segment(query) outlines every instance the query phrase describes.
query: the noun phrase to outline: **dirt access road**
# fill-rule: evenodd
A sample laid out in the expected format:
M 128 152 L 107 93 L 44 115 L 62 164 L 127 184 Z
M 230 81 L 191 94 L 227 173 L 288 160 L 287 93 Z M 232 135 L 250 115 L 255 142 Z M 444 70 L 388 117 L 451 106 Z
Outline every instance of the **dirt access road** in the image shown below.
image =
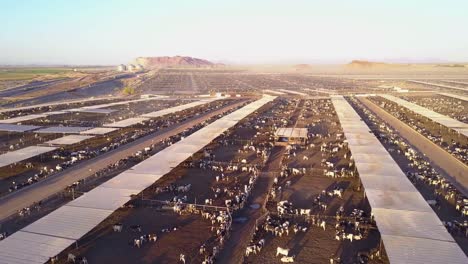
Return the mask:
M 257 225 L 257 221 L 261 221 L 267 212 L 266 203 L 269 191 L 273 186 L 275 174 L 271 172 L 277 172 L 281 170 L 282 162 L 287 148 L 283 146 L 274 146 L 264 168 L 262 170 L 252 191 L 249 201 L 245 207 L 234 215 L 234 219 L 245 219 L 245 221 L 238 222 L 233 220 L 231 236 L 227 241 L 218 258 L 220 263 L 242 263 L 246 248 Z M 295 110 L 289 119 L 296 125 L 305 101 L 301 100 L 297 105 Z
M 241 102 L 236 102 L 228 105 L 215 111 L 205 113 L 168 128 L 161 130 L 143 137 L 109 152 L 103 154 L 92 159 L 83 162 L 62 172 L 50 176 L 41 181 L 0 198 L 0 222 L 22 209 L 47 198 L 63 190 L 69 185 L 75 182 L 86 178 L 114 163 L 133 154 L 138 151 L 155 143 L 170 137 L 224 112 L 239 106 L 245 102 L 243 99 Z

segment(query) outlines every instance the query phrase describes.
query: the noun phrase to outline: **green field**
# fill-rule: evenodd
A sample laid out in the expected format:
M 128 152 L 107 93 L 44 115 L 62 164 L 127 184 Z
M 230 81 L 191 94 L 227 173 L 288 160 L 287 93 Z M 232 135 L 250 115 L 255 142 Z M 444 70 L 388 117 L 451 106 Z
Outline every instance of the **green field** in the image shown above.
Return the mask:
M 59 74 L 71 71 L 73 69 L 67 68 L 46 68 L 40 67 L 38 68 L 0 68 L 0 81 L 17 80 L 25 80 L 34 78 L 42 75 L 55 74 Z

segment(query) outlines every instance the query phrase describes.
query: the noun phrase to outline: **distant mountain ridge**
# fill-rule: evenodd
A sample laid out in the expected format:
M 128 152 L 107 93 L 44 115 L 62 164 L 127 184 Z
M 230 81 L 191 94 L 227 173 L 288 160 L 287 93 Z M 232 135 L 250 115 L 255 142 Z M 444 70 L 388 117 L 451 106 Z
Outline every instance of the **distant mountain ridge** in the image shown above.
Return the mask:
M 347 66 L 356 67 L 363 67 L 365 68 L 379 66 L 388 66 L 389 64 L 381 62 L 375 62 L 360 60 L 354 60 L 350 62 L 352 63 L 347 64 Z
M 212 66 L 219 65 L 214 63 L 207 60 L 196 58 L 185 56 L 175 56 L 171 57 L 167 56 L 161 57 L 140 57 L 136 58 L 136 64 L 140 64 L 144 67 L 147 68 L 170 67 L 208 67 Z

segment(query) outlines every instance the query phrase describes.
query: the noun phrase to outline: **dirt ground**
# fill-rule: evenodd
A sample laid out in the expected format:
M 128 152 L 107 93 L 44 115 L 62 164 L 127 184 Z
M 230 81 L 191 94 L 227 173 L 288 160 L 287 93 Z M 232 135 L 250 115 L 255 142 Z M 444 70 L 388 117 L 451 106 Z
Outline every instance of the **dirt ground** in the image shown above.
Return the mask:
M 136 207 L 121 209 L 114 213 L 111 217 L 82 239 L 79 248 L 71 251 L 76 255 L 85 256 L 91 262 L 156 263 L 174 263 L 178 260 L 180 252 L 184 254 L 190 263 L 198 263 L 203 260 L 198 251 L 202 244 L 213 245 L 216 235 L 211 230 L 211 222 L 202 219 L 200 215 L 176 215 L 171 208 L 162 207 L 156 203 L 149 202 L 148 200 L 154 200 L 165 201 L 173 198 L 174 194 L 170 192 L 156 192 L 157 188 L 162 188 L 171 184 L 178 186 L 190 183 L 192 187 L 187 195 L 187 202 L 203 204 L 206 198 L 213 199 L 212 206 L 224 206 L 224 196 L 215 198 L 212 189 L 222 186 L 241 186 L 247 181 L 249 175 L 245 172 L 225 173 L 230 178 L 219 182 L 215 181 L 216 172 L 192 166 L 190 162 L 185 162 L 144 191 L 141 195 L 145 200 L 137 200 L 133 203 Z M 242 141 L 233 141 L 229 144 L 222 143 L 230 140 L 230 136 L 222 137 L 209 145 L 207 149 L 211 149 L 216 162 L 247 159 L 252 162 L 257 162 L 257 158 L 251 153 L 240 153 L 236 151 L 242 146 Z M 145 244 L 139 249 L 127 244 L 129 240 L 135 238 L 135 234 L 130 231 L 124 231 L 120 233 L 111 232 L 112 225 L 118 222 L 123 223 L 124 227 L 137 224 L 142 226 L 142 233 L 154 233 L 162 239 L 153 244 Z M 249 121 L 244 121 L 228 135 L 242 135 L 242 138 L 255 135 L 255 129 L 241 124 Z M 178 226 L 178 230 L 165 234 L 161 229 Z M 191 161 L 195 163 L 204 157 L 203 153 L 197 153 Z M 110 254 L 116 250 L 123 254 Z M 110 242 L 113 246 L 109 247 Z
M 8 169 L 0 170 L 0 195 L 6 195 L 13 182 L 18 183 L 26 182 L 29 178 L 39 174 L 43 168 L 53 169 L 65 160 L 52 157 L 56 154 L 66 159 L 71 159 L 71 153 L 81 151 L 85 151 L 84 160 L 100 154 L 104 148 L 108 147 L 113 144 L 123 144 L 167 126 L 175 122 L 180 122 L 212 107 L 224 105 L 230 102 L 229 100 L 221 100 L 216 102 L 186 110 L 178 113 L 160 118 L 152 119 L 152 121 L 126 128 L 119 129 L 105 135 L 98 135 L 93 138 L 80 142 L 81 143 L 61 147 L 55 151 L 41 155 L 7 167 Z M 84 114 L 76 115 L 75 122 L 91 122 L 86 119 L 101 123 L 107 122 L 115 119 L 119 120 L 125 118 L 136 116 L 140 113 L 166 108 L 185 103 L 187 101 L 179 100 L 170 100 L 160 101 L 156 100 L 156 102 L 152 102 L 137 104 L 131 104 L 128 111 L 123 110 L 112 113 L 112 117 L 107 117 L 103 115 Z M 60 134 L 39 134 L 27 132 L 25 133 L 15 133 L 15 135 L 5 134 L 0 134 L 6 141 L 2 142 L 2 148 L 5 149 L 12 144 L 20 144 L 19 148 L 30 146 L 63 136 Z M 44 121 L 49 126 L 51 121 L 56 125 L 71 125 L 64 121 L 70 120 L 67 115 L 56 116 L 52 116 L 42 120 L 31 120 L 28 124 L 44 125 Z
M 468 221 L 468 217 L 461 215 L 460 211 L 456 210 L 457 200 L 461 200 L 465 197 L 454 188 L 451 187 L 441 191 L 438 186 L 430 185 L 424 182 L 415 180 L 414 178 L 409 178 L 416 188 L 419 191 L 426 201 L 431 200 L 437 200 L 439 204 L 436 206 L 431 206 L 434 211 L 444 223 L 457 221 L 457 222 L 466 224 Z M 400 167 L 406 174 L 413 174 L 422 173 L 427 168 L 418 168 L 411 165 L 411 161 L 405 156 L 404 151 L 408 145 L 396 144 L 389 139 L 393 137 L 399 138 L 398 134 L 384 129 L 379 124 L 384 122 L 379 119 L 379 122 L 372 121 L 369 114 L 364 113 L 363 109 L 366 109 L 362 104 L 358 104 L 356 101 L 350 100 L 354 107 L 371 129 L 380 135 L 378 138 L 382 144 L 389 152 L 392 157 Z M 465 253 L 468 254 L 468 236 L 464 232 L 459 232 L 455 229 L 449 229 L 449 231 Z M 437 167 L 428 165 L 429 169 L 434 170 L 436 174 L 443 176 L 445 172 Z M 445 196 L 448 193 L 457 193 L 452 197 L 446 200 Z M 417 152 L 422 161 L 426 159 L 424 154 Z M 402 138 L 399 142 L 405 142 Z M 402 150 L 400 151 L 393 151 L 395 150 Z
M 343 217 L 351 220 L 354 210 L 362 210 L 365 219 L 370 218 L 371 209 L 362 189 L 358 175 L 348 176 L 356 171 L 342 135 L 342 131 L 330 100 L 326 99 L 279 98 L 248 117 L 204 148 L 208 153 L 199 152 L 164 176 L 123 208 L 118 210 L 79 241 L 77 248 L 71 247 L 60 254 L 59 263 L 66 263 L 66 254 L 72 253 L 80 257 L 86 257 L 89 263 L 178 263 L 180 254 L 184 254 L 188 263 L 201 263 L 204 258 L 198 251 L 204 244 L 210 252 L 214 246 L 222 245 L 217 263 L 282 263 L 276 255 L 277 247 L 289 248 L 295 263 L 330 263 L 331 258 L 340 259 L 341 263 L 358 263 L 357 254 L 379 248 L 382 256 L 366 263 L 389 263 L 379 232 L 371 220 L 362 226 L 363 239 L 352 241 L 336 239 L 337 211 L 343 206 Z M 248 183 L 252 173 L 239 171 L 220 172 L 200 167 L 199 164 L 207 162 L 220 165 L 256 166 L 260 173 L 245 207 L 233 213 L 232 231 L 225 244 L 220 243 L 211 222 L 196 214 L 176 214 L 171 206 L 166 205 L 171 199 L 186 197 L 185 202 L 203 205 L 207 199 L 212 199 L 212 206 L 225 207 L 225 200 L 230 197 L 226 194 L 215 194 L 216 189 L 238 190 Z M 207 77 L 201 72 L 196 73 L 174 72 L 160 75 L 151 82 L 168 91 L 182 83 L 190 86 L 188 91 L 204 90 L 213 83 L 219 83 L 227 87 L 237 82 L 235 77 L 228 80 L 218 77 Z M 295 126 L 307 128 L 311 136 L 305 146 L 292 149 L 281 147 L 268 147 L 268 160 L 254 151 L 245 150 L 244 146 L 274 143 L 272 135 L 277 127 Z M 262 226 L 266 215 L 304 226 L 308 230 L 296 234 L 292 231 L 280 237 L 253 228 Z M 298 209 L 311 209 L 311 217 L 285 215 L 278 217 L 277 202 L 287 200 Z M 463 220 L 450 202 L 444 203 L 436 211 L 440 218 L 447 221 L 456 219 Z M 259 253 L 244 257 L 245 249 L 252 236 L 254 241 L 265 238 L 266 244 Z M 323 201 L 328 205 L 324 210 L 317 206 L 316 197 L 336 188 L 344 189 L 342 197 L 324 195 Z M 155 234 L 158 238 L 157 242 L 146 242 L 139 249 L 133 245 L 133 240 L 145 234 Z M 303 170 L 307 172 L 279 178 L 278 184 L 272 183 L 283 168 Z M 286 89 L 296 82 L 300 83 L 306 80 L 292 76 L 281 76 L 282 87 Z M 407 160 L 401 154 L 394 152 L 392 156 L 402 168 L 410 170 Z M 182 193 L 164 190 L 170 186 L 180 186 L 191 184 L 190 192 Z M 339 177 L 325 176 L 326 161 L 333 163 L 333 171 L 347 176 Z M 427 200 L 433 197 L 433 189 L 423 185 L 415 185 Z M 247 76 L 241 80 L 254 87 L 261 83 L 258 79 Z M 283 187 L 275 199 L 269 194 L 272 187 Z M 455 236 L 466 252 L 468 243 L 465 237 Z M 115 232 L 111 229 L 115 223 L 123 223 L 123 232 Z M 105 141 L 96 140 L 91 143 L 94 149 L 106 145 Z M 327 221 L 325 230 L 315 224 L 317 219 Z M 264 78 L 263 83 L 278 83 L 278 79 Z M 141 232 L 131 231 L 131 225 L 141 225 Z M 337 151 L 329 150 L 334 146 L 340 146 Z M 394 147 L 384 142 L 387 149 Z M 215 177 L 221 175 L 222 179 L 218 182 Z M 88 115 L 79 115 L 86 121 Z M 75 145 L 72 149 L 81 149 Z
M 468 143 L 468 138 L 453 130 L 439 124 L 425 117 L 419 115 L 406 108 L 386 99 L 379 97 L 368 97 L 371 101 L 384 108 L 388 112 L 414 129 L 425 136 L 432 141 L 446 150 L 462 162 L 468 165 L 468 157 L 467 153 Z
M 314 143 L 314 147 L 303 148 L 294 150 L 295 154 L 283 159 L 283 164 L 289 168 L 308 169 L 308 173 L 301 175 L 292 175 L 281 179 L 279 183 L 283 191 L 274 199 L 270 197 L 267 207 L 272 216 L 277 214 L 276 203 L 285 200 L 292 202 L 294 208 L 311 209 L 311 214 L 320 219 L 326 219 L 327 225 L 326 231 L 315 225 L 305 218 L 299 217 L 287 218 L 292 223 L 299 224 L 308 228 L 307 232 L 292 233 L 279 237 L 260 231 L 256 235 L 254 239 L 257 241 L 262 238 L 267 242 L 259 254 L 249 256 L 244 259 L 244 263 L 281 263 L 280 258 L 275 256 L 277 247 L 290 248 L 290 256 L 294 256 L 294 263 L 330 263 L 330 258 L 338 258 L 344 263 L 353 263 L 357 261 L 356 256 L 358 252 L 365 252 L 370 249 L 379 247 L 380 235 L 375 226 L 371 226 L 362 240 L 352 242 L 335 239 L 335 226 L 336 222 L 335 215 L 340 206 L 344 206 L 344 216 L 350 215 L 354 209 L 360 209 L 370 216 L 370 207 L 364 196 L 363 189 L 359 189 L 360 183 L 358 177 L 334 178 L 325 176 L 323 171 L 325 168 L 321 160 L 328 156 L 321 152 L 320 147 L 323 143 L 337 143 L 342 140 L 336 140 L 335 135 L 342 133 L 341 128 L 336 125 L 338 119 L 334 112 L 329 111 L 330 100 L 314 100 L 312 104 L 305 106 L 302 114 L 303 118 L 299 118 L 299 124 L 315 124 L 308 130 L 316 135 L 310 139 L 309 145 Z M 330 190 L 337 186 L 345 190 L 342 198 L 335 197 L 327 200 L 328 206 L 326 210 L 322 210 L 314 206 L 314 199 L 325 190 Z M 335 154 L 334 163 L 339 167 L 349 163 L 349 159 L 339 158 L 349 151 L 346 147 Z M 388 263 L 385 254 L 382 258 L 370 263 Z M 287 180 L 291 182 L 290 186 L 284 185 Z

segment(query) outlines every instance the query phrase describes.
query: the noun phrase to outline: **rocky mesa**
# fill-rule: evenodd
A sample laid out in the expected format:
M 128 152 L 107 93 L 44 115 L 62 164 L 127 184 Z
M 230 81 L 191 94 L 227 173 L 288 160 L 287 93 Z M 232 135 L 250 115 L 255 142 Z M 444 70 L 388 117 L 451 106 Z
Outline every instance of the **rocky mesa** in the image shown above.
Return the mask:
M 166 56 L 161 57 L 140 57 L 136 58 L 136 64 L 139 64 L 146 68 L 172 67 L 210 67 L 218 65 L 214 63 L 207 60 L 196 58 L 185 56 L 172 56 L 174 57 Z

